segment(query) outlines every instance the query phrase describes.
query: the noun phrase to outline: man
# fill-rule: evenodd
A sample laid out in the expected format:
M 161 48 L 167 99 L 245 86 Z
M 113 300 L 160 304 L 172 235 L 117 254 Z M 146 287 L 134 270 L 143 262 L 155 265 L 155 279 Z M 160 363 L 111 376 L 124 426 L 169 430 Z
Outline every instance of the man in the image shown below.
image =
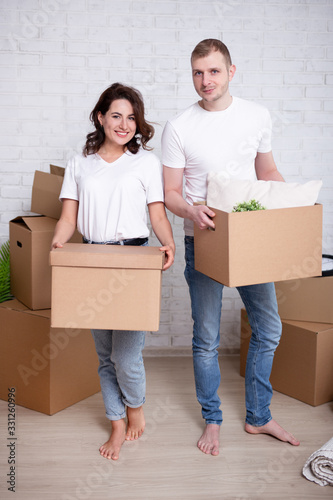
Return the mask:
M 236 71 L 226 46 L 220 40 L 208 39 L 200 42 L 193 51 L 191 56 L 192 76 L 195 90 L 202 99 L 167 122 L 162 138 L 162 152 L 164 168 L 165 202 L 168 209 L 178 216 L 184 218 L 186 267 L 185 276 L 190 290 L 193 324 L 193 358 L 196 392 L 206 424 L 204 431 L 198 442 L 199 449 L 206 454 L 219 455 L 219 432 L 222 421 L 218 391 L 220 380 L 218 352 L 223 285 L 194 270 L 193 224 L 203 230 L 209 227 L 214 228 L 214 212 L 204 205 L 193 206 L 194 201 L 205 201 L 207 174 L 211 171 L 223 171 L 227 177 L 242 179 L 284 181 L 274 162 L 271 147 L 271 121 L 268 111 L 261 105 L 231 96 L 228 86 Z M 237 287 L 247 311 L 252 330 L 247 362 L 245 382 L 246 392 L 246 411 L 245 430 L 252 434 L 265 433 L 297 446 L 299 442 L 272 419 L 269 407 L 272 395 L 272 388 L 269 381 L 274 354 L 281 335 L 281 322 L 278 314 L 274 283 Z M 183 176 L 185 180 L 185 199 L 183 195 Z

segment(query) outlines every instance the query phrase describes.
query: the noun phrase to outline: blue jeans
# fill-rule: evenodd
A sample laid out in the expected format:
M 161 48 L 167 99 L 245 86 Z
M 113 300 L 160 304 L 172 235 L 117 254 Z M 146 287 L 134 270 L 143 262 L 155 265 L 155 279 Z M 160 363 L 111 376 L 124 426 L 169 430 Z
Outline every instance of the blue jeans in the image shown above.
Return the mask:
M 99 360 L 99 366 L 98 371 L 104 404 L 106 411 L 106 415 L 109 420 L 118 420 L 126 417 L 126 407 L 137 408 L 141 406 L 145 401 L 146 380 L 142 352 L 145 341 L 145 332 L 137 331 L 97 330 L 92 330 L 92 334 L 94 339 L 96 350 Z
M 221 425 L 222 421 L 221 403 L 218 393 L 221 378 L 218 357 L 218 348 L 220 340 L 220 325 L 223 290 L 224 286 L 194 269 L 194 241 L 193 237 L 185 236 L 185 256 L 186 266 L 184 274 L 189 287 L 192 308 L 193 328 L 193 340 L 192 344 L 195 381 L 197 398 L 202 408 L 202 415 L 207 424 L 213 423 Z M 274 283 L 237 287 L 247 312 L 252 332 L 247 359 L 245 379 L 246 405 L 246 422 L 254 426 L 263 426 L 272 419 L 269 407 L 272 396 L 272 389 L 269 379 L 271 372 L 275 350 L 279 343 L 282 330 L 281 322 L 279 318 Z
M 137 408 L 141 406 L 145 402 L 146 382 L 145 371 L 142 353 L 145 342 L 145 332 L 141 331 L 95 330 L 91 330 L 95 345 L 99 361 L 98 371 L 103 399 L 106 412 L 106 417 L 110 420 L 119 420 L 126 417 L 126 407 Z M 139 246 L 148 246 L 148 241 Z

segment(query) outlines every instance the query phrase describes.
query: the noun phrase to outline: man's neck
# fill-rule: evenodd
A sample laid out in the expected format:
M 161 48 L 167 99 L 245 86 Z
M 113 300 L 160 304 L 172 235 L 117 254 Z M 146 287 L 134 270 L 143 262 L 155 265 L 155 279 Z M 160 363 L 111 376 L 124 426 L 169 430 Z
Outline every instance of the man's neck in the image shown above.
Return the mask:
M 212 102 L 202 100 L 198 102 L 200 103 L 199 104 L 204 110 L 214 112 L 227 110 L 226 109 L 232 104 L 233 98 L 230 94 L 229 94 L 222 99 L 219 99 L 215 101 L 210 101 Z

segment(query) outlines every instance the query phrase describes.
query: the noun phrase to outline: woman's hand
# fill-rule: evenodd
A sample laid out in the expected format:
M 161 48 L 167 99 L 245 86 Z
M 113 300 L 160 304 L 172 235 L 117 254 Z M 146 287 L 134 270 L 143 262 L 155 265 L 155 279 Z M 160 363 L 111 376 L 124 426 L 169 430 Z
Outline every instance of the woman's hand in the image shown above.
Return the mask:
M 171 226 L 166 214 L 165 207 L 163 202 L 153 202 L 148 205 L 149 214 L 151 223 L 155 234 L 163 246 L 159 249 L 165 252 L 166 259 L 163 267 L 163 271 L 167 270 L 174 263 L 175 247 Z
M 63 246 L 63 244 L 59 242 L 53 242 L 51 246 L 51 251 L 56 248 L 62 248 Z
M 174 261 L 175 251 L 175 247 L 171 245 L 167 245 L 159 248 L 160 251 L 164 251 L 165 253 L 165 262 L 163 267 L 163 271 L 164 271 L 170 268 L 172 265 Z

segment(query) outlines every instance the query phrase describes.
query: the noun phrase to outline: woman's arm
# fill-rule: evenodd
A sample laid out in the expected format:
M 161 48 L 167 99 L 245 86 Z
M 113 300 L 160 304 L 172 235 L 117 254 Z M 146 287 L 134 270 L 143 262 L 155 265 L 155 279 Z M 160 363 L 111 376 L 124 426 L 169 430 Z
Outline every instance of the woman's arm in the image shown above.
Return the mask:
M 155 234 L 163 246 L 159 249 L 165 252 L 166 256 L 166 260 L 163 269 L 164 270 L 168 269 L 174 263 L 175 247 L 171 226 L 166 214 L 164 203 L 160 202 L 149 203 L 148 206 L 149 214 L 152 227 Z
M 75 200 L 69 199 L 64 199 L 62 205 L 62 210 L 60 219 L 56 225 L 54 234 L 51 246 L 51 250 L 54 248 L 60 248 L 71 238 L 75 231 L 77 223 L 77 218 L 79 202 Z

